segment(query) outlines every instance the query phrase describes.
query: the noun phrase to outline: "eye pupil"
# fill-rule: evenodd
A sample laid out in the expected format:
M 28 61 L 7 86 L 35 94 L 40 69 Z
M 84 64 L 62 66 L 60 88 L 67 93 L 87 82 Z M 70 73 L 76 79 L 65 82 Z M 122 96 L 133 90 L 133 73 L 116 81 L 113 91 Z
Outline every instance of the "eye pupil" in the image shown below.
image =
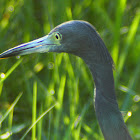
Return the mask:
M 59 38 L 57 34 L 56 37 L 57 40 Z
M 60 40 L 62 39 L 62 37 L 60 33 L 55 33 L 54 35 L 55 39 Z

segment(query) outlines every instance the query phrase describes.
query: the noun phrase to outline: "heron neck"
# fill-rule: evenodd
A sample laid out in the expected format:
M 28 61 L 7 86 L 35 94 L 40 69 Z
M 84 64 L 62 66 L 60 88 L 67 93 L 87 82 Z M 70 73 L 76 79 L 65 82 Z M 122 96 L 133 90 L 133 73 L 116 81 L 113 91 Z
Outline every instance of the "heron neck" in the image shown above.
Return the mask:
M 93 55 L 88 54 L 90 55 L 86 56 L 88 55 L 83 55 L 82 59 L 83 59 L 89 68 L 92 74 L 94 80 L 96 91 L 96 95 L 97 93 L 99 94 L 95 96 L 100 96 L 101 98 L 105 98 L 109 100 L 113 100 L 113 103 L 114 101 L 117 105 L 115 93 L 114 82 L 113 71 L 112 64 L 105 63 L 100 61 L 99 63 L 96 59 L 95 61 L 96 56 L 94 59 Z
M 114 82 L 113 73 L 112 66 L 109 64 L 104 64 L 106 65 L 100 64 L 102 65 L 98 64 L 92 64 L 94 65 L 90 65 L 89 67 L 93 77 L 95 84 L 96 92 L 98 92 L 98 95 L 102 97 L 107 98 L 107 99 L 115 101 L 116 99 L 115 93 Z
M 126 127 L 121 114 L 119 110 L 118 105 L 115 94 L 114 83 L 113 73 L 112 66 L 109 64 L 93 64 L 94 61 L 87 61 L 87 58 L 86 61 L 85 61 L 89 68 L 93 76 L 93 77 L 95 84 L 95 106 L 95 110 L 98 121 L 101 129 L 104 136 L 105 140 L 124 140 L 124 139 L 128 140 L 132 140 Z

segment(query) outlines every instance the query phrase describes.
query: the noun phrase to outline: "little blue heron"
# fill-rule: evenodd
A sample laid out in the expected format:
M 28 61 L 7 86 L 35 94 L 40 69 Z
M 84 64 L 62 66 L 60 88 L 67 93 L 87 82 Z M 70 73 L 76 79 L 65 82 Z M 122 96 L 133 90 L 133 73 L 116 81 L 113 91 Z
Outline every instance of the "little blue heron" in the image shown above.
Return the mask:
M 83 59 L 89 68 L 93 77 L 95 84 L 95 110 L 98 121 L 105 140 L 132 140 L 127 128 L 123 120 L 123 118 L 119 110 L 118 105 L 115 94 L 114 84 L 113 71 L 113 62 L 112 58 L 105 45 L 103 41 L 99 35 L 91 24 L 85 21 L 73 20 L 74 21 L 69 21 L 61 24 L 54 28 L 48 35 L 43 37 L 24 44 L 19 45 L 4 52 L 0 54 L 0 58 L 5 58 L 13 56 L 22 55 L 40 52 L 60 52 L 58 53 L 64 52 L 76 55 Z

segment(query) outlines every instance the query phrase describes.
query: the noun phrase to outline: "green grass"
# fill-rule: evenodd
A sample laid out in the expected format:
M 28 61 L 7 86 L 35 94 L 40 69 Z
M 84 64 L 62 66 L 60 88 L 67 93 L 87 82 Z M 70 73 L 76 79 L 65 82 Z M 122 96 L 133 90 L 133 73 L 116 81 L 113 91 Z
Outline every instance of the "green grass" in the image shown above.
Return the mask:
M 95 114 L 93 104 L 93 96 L 94 82 L 88 69 L 84 63 L 80 58 L 70 55 L 64 53 L 60 54 L 54 53 L 49 53 L 45 54 L 34 54 L 22 57 L 21 59 L 12 58 L 0 60 L 0 139 L 7 139 L 16 140 L 23 139 L 28 140 L 32 139 L 45 140 L 70 140 L 88 140 L 92 139 L 99 140 L 103 140 L 103 138 Z M 128 128 L 134 140 L 140 140 L 140 123 L 139 119 L 140 113 L 140 75 L 140 19 L 140 7 L 139 0 L 118 0 L 112 1 L 106 0 L 76 0 L 78 1 L 70 0 L 49 0 L 51 1 L 42 0 L 38 1 L 20 0 L 15 1 L 11 0 L 0 0 L 0 52 L 20 44 L 43 36 L 49 33 L 49 31 L 57 25 L 68 20 L 76 19 L 88 21 L 95 26 L 103 39 L 113 58 L 115 63 L 115 69 L 114 73 L 116 93 L 120 109 L 125 114 L 124 118 Z

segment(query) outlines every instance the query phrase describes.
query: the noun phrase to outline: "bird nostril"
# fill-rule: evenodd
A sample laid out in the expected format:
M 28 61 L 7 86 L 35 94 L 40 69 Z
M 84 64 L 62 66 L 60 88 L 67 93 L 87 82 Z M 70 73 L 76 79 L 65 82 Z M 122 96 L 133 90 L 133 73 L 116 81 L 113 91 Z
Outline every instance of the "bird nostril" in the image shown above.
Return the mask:
M 42 40 L 38 42 L 36 43 L 40 43 L 44 41 Z

